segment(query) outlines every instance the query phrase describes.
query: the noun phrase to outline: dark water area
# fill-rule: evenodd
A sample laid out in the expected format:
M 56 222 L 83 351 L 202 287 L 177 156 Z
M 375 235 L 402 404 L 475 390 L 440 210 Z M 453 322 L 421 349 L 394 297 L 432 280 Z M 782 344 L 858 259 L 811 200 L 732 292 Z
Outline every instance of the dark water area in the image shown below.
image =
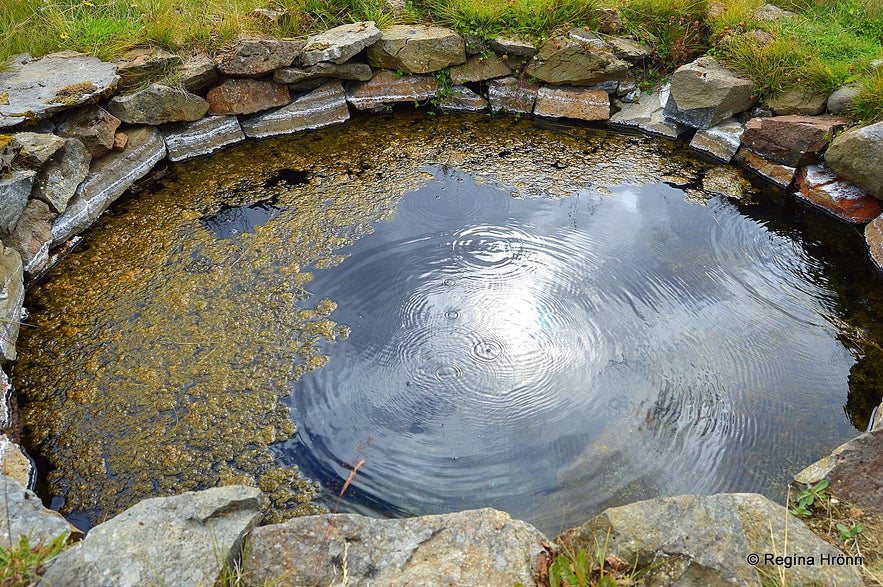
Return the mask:
M 146 497 L 231 483 L 259 485 L 268 496 L 268 521 L 315 511 L 315 505 L 382 516 L 405 516 L 489 506 L 503 509 L 551 534 L 613 505 L 670 494 L 754 490 L 782 503 L 790 476 L 864 429 L 880 395 L 883 286 L 856 230 L 726 167 L 693 160 L 681 146 L 653 139 L 523 120 L 397 113 L 394 117 L 359 117 L 342 127 L 242 145 L 208 159 L 176 165 L 149 190 L 119 203 L 86 236 L 85 244 L 28 293 L 35 328 L 23 330 L 15 374 L 29 448 L 41 461 L 41 494 L 77 520 L 101 520 Z

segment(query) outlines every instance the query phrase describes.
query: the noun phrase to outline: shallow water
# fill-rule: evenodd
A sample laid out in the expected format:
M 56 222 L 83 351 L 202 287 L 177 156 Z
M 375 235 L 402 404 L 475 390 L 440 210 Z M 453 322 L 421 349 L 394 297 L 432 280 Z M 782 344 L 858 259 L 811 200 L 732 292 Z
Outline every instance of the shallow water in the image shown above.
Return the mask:
M 694 161 L 669 143 L 632 136 L 491 117 L 426 117 L 402 112 L 391 118 L 360 117 L 344 127 L 237 147 L 208 160 L 172 166 L 172 174 L 116 208 L 87 235 L 87 242 L 29 294 L 36 328 L 25 332 L 14 380 L 28 400 L 21 411 L 32 445 L 44 461 L 44 491 L 64 510 L 99 520 L 146 496 L 233 482 L 258 483 L 272 498 L 273 517 L 307 511 L 315 489 L 296 474 L 295 466 L 325 485 L 318 499 L 332 509 L 406 515 L 488 506 L 504 509 L 550 532 L 617 503 L 684 492 L 759 491 L 781 501 L 788 477 L 864 427 L 878 387 L 880 283 L 853 231 L 774 192 L 757 190 L 735 172 Z M 737 201 L 704 189 L 722 173 L 758 202 Z M 334 496 L 361 460 L 342 501 Z M 298 435 L 285 418 L 287 402 Z

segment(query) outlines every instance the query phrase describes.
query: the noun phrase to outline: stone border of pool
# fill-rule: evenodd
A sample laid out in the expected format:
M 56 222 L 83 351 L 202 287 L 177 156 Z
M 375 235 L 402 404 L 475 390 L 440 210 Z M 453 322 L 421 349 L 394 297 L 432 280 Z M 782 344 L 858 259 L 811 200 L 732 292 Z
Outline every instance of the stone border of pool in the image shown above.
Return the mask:
M 351 109 L 385 111 L 396 103 L 430 102 L 440 110 L 523 114 L 555 119 L 592 121 L 672 139 L 687 135 L 695 152 L 726 164 L 733 161 L 845 221 L 863 225 L 872 260 L 883 268 L 883 175 L 883 123 L 847 130 L 848 118 L 821 114 L 825 107 L 838 114 L 845 106 L 833 95 L 820 105 L 808 96 L 772 112 L 755 108 L 754 83 L 707 57 L 678 68 L 667 86 L 649 94 L 637 90 L 636 79 L 651 51 L 633 41 L 578 29 L 550 40 L 539 49 L 508 39 L 462 38 L 448 28 L 399 24 L 379 31 L 372 21 L 340 26 L 302 41 L 246 39 L 218 59 L 183 58 L 160 50 L 134 50 L 113 63 L 66 51 L 36 59 L 18 55 L 0 76 L 0 147 L 0 363 L 14 362 L 19 323 L 24 320 L 24 280 L 46 268 L 55 250 L 77 238 L 124 192 L 159 163 L 209 155 L 237 142 L 318 128 L 347 121 Z M 348 559 L 350 580 L 359 575 L 379 584 L 529 585 L 546 538 L 533 528 L 492 509 L 407 520 L 370 520 L 356 516 L 320 516 L 254 529 L 248 577 L 255 582 L 289 574 L 292 585 L 321 570 L 325 585 Z M 98 526 L 51 566 L 45 582 L 66 585 L 138 584 L 159 571 L 159 584 L 202 584 L 213 581 L 219 561 L 198 546 L 222 536 L 224 557 L 239 551 L 242 537 L 259 522 L 259 494 L 240 486 L 146 501 Z M 757 572 L 745 559 L 750 552 L 774 552 L 768 519 L 785 520 L 786 510 L 757 495 L 664 498 L 611 509 L 584 525 L 580 532 L 616 530 L 610 554 L 628 559 L 637 536 L 643 552 L 663 553 L 667 562 L 657 574 L 665 585 L 700 572 L 708 584 L 757 584 Z M 863 506 L 883 513 L 883 451 L 877 433 L 869 431 L 797 476 L 802 483 L 830 478 L 834 490 Z M 33 474 L 29 460 L 12 440 L 8 377 L 0 375 L 0 471 L 19 480 L 4 477 L 6 501 L 54 521 L 46 536 L 58 531 L 58 516 L 45 512 L 24 488 Z M 855 567 L 819 564 L 795 572 L 794 583 L 862 584 Z M 790 520 L 791 553 L 836 557 L 839 553 Z M 40 526 L 23 513 L 0 523 L 0 540 Z M 722 537 L 709 534 L 704 515 L 745 530 Z M 152 529 L 149 557 L 132 555 L 145 545 L 145 524 Z M 294 561 L 321 557 L 329 564 L 297 567 Z M 180 532 L 169 509 L 182 508 Z M 128 526 L 139 529 L 132 539 L 119 538 Z M 230 527 L 217 528 L 217 519 L 236 520 Z M 146 509 L 148 522 L 129 513 Z

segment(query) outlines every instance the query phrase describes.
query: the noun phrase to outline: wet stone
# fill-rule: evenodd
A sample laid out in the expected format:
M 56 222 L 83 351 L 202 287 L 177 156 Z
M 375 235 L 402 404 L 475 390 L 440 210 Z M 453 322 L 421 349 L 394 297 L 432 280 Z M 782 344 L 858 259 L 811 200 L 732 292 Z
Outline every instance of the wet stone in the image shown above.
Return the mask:
M 381 70 L 376 72 L 371 80 L 351 86 L 347 93 L 347 101 L 358 110 L 372 109 L 385 104 L 426 100 L 435 96 L 439 88 L 439 82 L 432 76 L 397 76 L 394 72 L 387 70 Z
M 528 114 L 532 113 L 539 89 L 539 85 L 524 80 L 511 77 L 492 80 L 488 86 L 488 95 L 492 112 L 504 112 Z
M 828 146 L 836 132 L 846 127 L 848 120 L 842 117 L 818 117 L 791 115 L 760 118 L 753 118 L 746 123 L 742 141 L 751 150 L 776 162 L 791 166 L 800 166 L 818 162 L 822 153 Z
M 606 91 L 594 89 L 569 87 L 555 87 L 543 86 L 538 91 L 534 111 L 535 116 L 559 117 L 591 121 L 608 119 L 610 115 L 610 107 L 609 96 Z
M 57 134 L 61 136 L 79 139 L 93 158 L 99 158 L 112 148 L 115 133 L 121 122 L 120 120 L 99 106 L 92 106 L 87 108 L 77 110 L 71 117 L 66 119 L 57 126 Z
M 800 169 L 796 181 L 797 191 L 794 192 L 796 196 L 825 210 L 843 220 L 853 223 L 863 223 L 868 222 L 881 214 L 880 200 L 873 197 L 836 174 L 825 164 L 807 166 Z
M 450 29 L 433 26 L 411 25 L 394 25 L 383 29 L 381 38 L 368 48 L 368 61 L 374 66 L 416 74 L 431 73 L 453 65 L 466 63 L 465 41 L 457 33 Z
M 635 103 L 617 103 L 621 107 L 620 111 L 610 117 L 610 123 L 616 126 L 633 127 L 649 134 L 671 139 L 675 139 L 686 130 L 684 126 L 665 117 L 663 113 L 663 106 L 668 99 L 670 87 L 666 86 L 658 92 L 641 94 Z
M 723 162 L 728 163 L 739 149 L 743 132 L 743 126 L 737 120 L 730 118 L 708 129 L 696 131 L 690 143 L 690 147 L 699 152 L 703 153 Z
M 209 91 L 206 98 L 210 106 L 207 113 L 215 115 L 250 114 L 273 108 L 282 106 L 289 103 L 291 99 L 287 85 L 265 80 L 241 79 L 229 79 Z
M 339 79 L 326 84 L 307 94 L 298 98 L 285 107 L 243 121 L 242 128 L 245 135 L 251 138 L 259 138 L 311 129 L 316 129 L 344 122 L 349 119 L 349 111 L 347 105 L 346 94 Z
M 773 162 L 743 147 L 736 152 L 735 159 L 739 164 L 753 171 L 762 177 L 772 182 L 781 187 L 786 188 L 790 186 L 793 181 L 797 171 L 795 167 L 783 165 Z
M 159 128 L 167 147 L 169 160 L 174 162 L 207 155 L 214 153 L 229 145 L 245 140 L 245 136 L 242 131 L 237 116 L 208 116 L 194 122 L 166 125 Z
M 273 80 L 279 83 L 296 84 L 308 80 L 319 78 L 332 78 L 348 80 L 367 81 L 373 77 L 373 71 L 369 65 L 360 63 L 351 63 L 337 64 L 326 62 L 322 62 L 313 66 L 304 68 L 294 67 L 289 67 L 276 70 L 273 75 Z
M 78 186 L 86 177 L 92 157 L 82 142 L 75 138 L 66 138 L 62 149 L 53 156 L 39 171 L 32 192 L 32 197 L 44 201 L 56 212 L 63 212 Z
M 454 86 L 449 94 L 440 100 L 438 105 L 442 110 L 464 112 L 476 112 L 488 109 L 488 102 L 474 91 L 465 86 Z
M 344 63 L 381 38 L 381 33 L 373 21 L 365 21 L 339 26 L 309 37 L 298 61 L 299 65 L 307 67 L 322 62 L 328 61 L 338 64 Z
M 246 39 L 240 41 L 238 45 L 229 53 L 223 56 L 218 63 L 218 70 L 225 75 L 239 77 L 259 77 L 272 72 L 277 69 L 290 66 L 300 53 L 304 42 L 283 40 L 255 39 Z

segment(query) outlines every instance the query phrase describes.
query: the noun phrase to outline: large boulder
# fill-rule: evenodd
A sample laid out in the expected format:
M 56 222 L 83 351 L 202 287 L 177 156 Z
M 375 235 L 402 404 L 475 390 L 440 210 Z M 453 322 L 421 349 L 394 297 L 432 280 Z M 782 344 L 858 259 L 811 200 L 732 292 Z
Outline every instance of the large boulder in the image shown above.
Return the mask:
M 290 104 L 282 108 L 250 118 L 242 123 L 243 132 L 250 138 L 259 138 L 311 129 L 316 129 L 344 122 L 350 118 L 346 98 L 346 94 L 339 79 L 323 85 L 309 93 L 298 98 Z
M 59 555 L 38 584 L 43 587 L 133 587 L 146 585 L 193 586 L 214 585 L 224 563 L 237 556 L 244 537 L 260 520 L 261 493 L 259 489 L 240 486 L 225 486 L 198 492 L 189 492 L 171 497 L 147 499 L 92 529 L 83 541 Z
M 309 37 L 298 60 L 299 65 L 307 67 L 323 62 L 344 63 L 381 38 L 381 33 L 373 21 L 366 21 L 339 26 Z
M 59 124 L 56 130 L 57 134 L 63 137 L 79 139 L 93 158 L 100 157 L 109 151 L 113 146 L 116 131 L 121 121 L 99 106 L 92 106 L 85 108 L 79 109 Z
M 129 94 L 117 96 L 110 100 L 106 107 L 109 112 L 125 123 L 134 124 L 158 125 L 167 123 L 185 121 L 194 121 L 203 117 L 210 107 L 206 100 L 181 88 L 174 88 L 160 84 L 153 84 L 142 90 L 138 90 Z
M 365 585 L 438 587 L 455 585 L 493 587 L 511 587 L 517 583 L 534 586 L 532 563 L 543 549 L 544 536 L 531 526 L 493 508 L 405 519 L 376 519 L 350 514 L 325 515 L 297 518 L 283 524 L 260 527 L 253 532 L 250 553 L 245 565 L 248 585 L 263 585 L 270 582 L 281 587 L 339 584 L 345 571 L 351 585 Z
M 166 154 L 166 148 L 160 133 L 155 127 L 136 127 L 126 131 L 129 139 L 127 148 L 123 151 L 114 151 L 99 159 L 93 160 L 90 171 L 85 180 L 81 183 L 66 209 L 52 224 L 53 243 L 57 245 L 83 230 L 93 223 L 104 210 L 138 180 L 149 172 Z
M 166 144 L 169 160 L 175 162 L 211 154 L 222 149 L 227 146 L 245 140 L 240 124 L 236 116 L 209 116 L 193 122 L 164 125 L 160 129 Z
M 0 517 L 0 544 L 5 546 L 16 543 L 22 535 L 27 536 L 30 545 L 46 544 L 60 535 L 80 537 L 82 533 L 74 528 L 58 513 L 44 508 L 40 499 L 23 485 L 11 477 L 0 474 L 0 509 L 3 513 Z
M 210 106 L 208 113 L 216 115 L 250 114 L 282 106 L 291 102 L 291 97 L 287 85 L 266 80 L 246 79 L 229 79 L 208 91 L 206 98 Z
M 300 53 L 304 42 L 284 40 L 249 39 L 240 41 L 234 49 L 222 57 L 218 64 L 219 71 L 226 75 L 240 77 L 259 77 L 271 73 L 277 69 L 291 66 Z
M 0 363 L 6 363 L 17 359 L 16 343 L 22 318 L 22 306 L 24 299 L 23 270 L 20 254 L 10 247 L 5 247 L 0 242 Z
M 595 548 L 595 544 L 606 544 L 606 556 L 648 567 L 644 580 L 653 585 L 700 585 L 707 587 L 757 586 L 763 584 L 764 576 L 777 577 L 780 570 L 786 574 L 784 583 L 790 586 L 813 585 L 862 586 L 860 563 L 843 565 L 836 562 L 842 553 L 812 533 L 803 522 L 789 514 L 786 509 L 757 494 L 719 494 L 710 496 L 681 496 L 660 498 L 609 509 L 580 527 L 558 537 L 555 542 L 574 548 Z
M 368 48 L 368 60 L 374 66 L 416 74 L 431 73 L 452 65 L 458 65 L 466 62 L 465 42 L 459 35 L 450 29 L 433 26 L 411 25 L 394 25 L 382 30 L 382 37 Z
M 664 107 L 664 115 L 691 128 L 704 129 L 711 127 L 734 115 L 750 108 L 754 102 L 754 82 L 725 67 L 712 58 L 704 57 L 682 66 L 675 71 L 671 79 L 671 92 L 668 100 Z
M 87 176 L 92 156 L 81 141 L 75 138 L 66 138 L 62 149 L 57 152 L 38 172 L 32 192 L 31 197 L 46 202 L 54 212 L 63 212 L 79 185 Z
M 742 141 L 746 147 L 776 162 L 791 166 L 800 166 L 818 162 L 836 132 L 847 126 L 848 120 L 842 117 L 824 117 L 789 115 L 771 117 L 753 118 L 746 123 Z
M 869 222 L 881 214 L 880 200 L 878 200 L 836 174 L 825 164 L 800 167 L 796 180 L 797 191 L 794 192 L 797 197 L 819 207 L 845 221 L 858 224 Z
M 871 125 L 849 130 L 834 139 L 825 154 L 825 162 L 837 173 L 858 186 L 876 198 L 883 199 L 883 144 L 883 121 Z
M 610 115 L 610 103 L 608 93 L 602 90 L 588 88 L 543 86 L 538 91 L 534 108 L 534 115 L 555 118 L 567 118 L 584 120 L 588 121 L 607 120 Z
M 386 105 L 399 102 L 410 102 L 426 100 L 435 96 L 439 89 L 439 83 L 434 77 L 422 75 L 399 76 L 388 70 L 380 70 L 375 73 L 371 80 L 350 86 L 347 92 L 347 101 L 357 109 L 362 110 L 380 108 Z
M 604 47 L 599 47 L 583 39 L 570 36 L 557 36 L 547 41 L 525 71 L 526 75 L 548 83 L 557 85 L 564 84 L 580 86 L 586 86 L 614 80 L 621 80 L 627 77 L 630 64 L 619 58 L 611 51 Z
M 45 119 L 59 111 L 99 100 L 113 92 L 119 80 L 116 66 L 91 56 L 70 51 L 62 51 L 34 60 L 26 58 L 0 72 L 0 92 L 5 98 L 0 104 L 0 128 L 15 126 L 22 123 Z

